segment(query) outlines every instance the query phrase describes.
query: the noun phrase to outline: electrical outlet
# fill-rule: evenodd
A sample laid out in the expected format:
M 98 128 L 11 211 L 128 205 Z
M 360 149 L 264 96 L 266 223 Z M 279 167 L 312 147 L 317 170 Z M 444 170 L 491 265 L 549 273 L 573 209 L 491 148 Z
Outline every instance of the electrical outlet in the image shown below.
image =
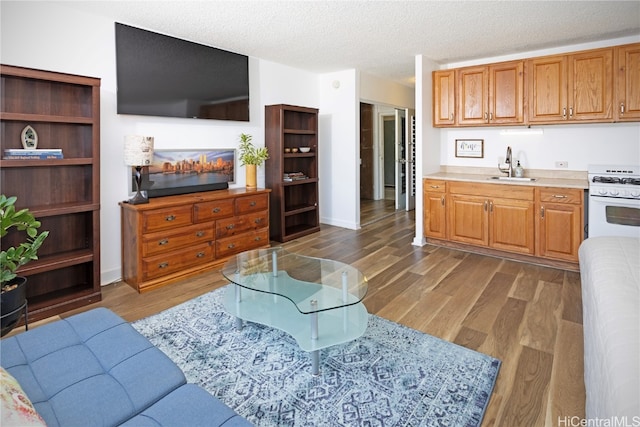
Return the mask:
M 555 167 L 558 168 L 568 168 L 568 161 L 556 161 L 555 163 Z

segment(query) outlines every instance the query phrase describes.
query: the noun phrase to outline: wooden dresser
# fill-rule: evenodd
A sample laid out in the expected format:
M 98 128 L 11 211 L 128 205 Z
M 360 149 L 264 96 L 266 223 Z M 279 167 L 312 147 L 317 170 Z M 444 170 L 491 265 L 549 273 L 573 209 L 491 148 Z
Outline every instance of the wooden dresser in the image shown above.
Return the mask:
M 154 198 L 147 204 L 132 205 L 121 201 L 122 253 L 122 279 L 141 293 L 211 269 L 220 265 L 231 255 L 248 250 L 270 246 L 269 235 L 269 189 L 252 190 L 238 189 L 223 190 Z

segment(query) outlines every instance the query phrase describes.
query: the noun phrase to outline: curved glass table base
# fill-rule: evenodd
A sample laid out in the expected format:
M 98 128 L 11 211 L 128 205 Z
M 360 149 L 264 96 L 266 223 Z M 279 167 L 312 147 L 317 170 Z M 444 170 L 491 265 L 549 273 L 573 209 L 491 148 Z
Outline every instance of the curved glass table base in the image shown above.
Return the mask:
M 244 320 L 271 326 L 289 333 L 304 351 L 312 353 L 312 374 L 319 375 L 319 350 L 331 346 L 344 343 L 362 336 L 367 327 L 368 314 L 362 302 L 367 290 L 367 279 L 356 269 L 348 265 L 334 261 L 291 254 L 280 248 L 270 248 L 241 253 L 227 262 L 221 273 L 235 285 L 227 288 L 224 305 L 228 312 L 236 317 L 236 326 L 240 329 Z

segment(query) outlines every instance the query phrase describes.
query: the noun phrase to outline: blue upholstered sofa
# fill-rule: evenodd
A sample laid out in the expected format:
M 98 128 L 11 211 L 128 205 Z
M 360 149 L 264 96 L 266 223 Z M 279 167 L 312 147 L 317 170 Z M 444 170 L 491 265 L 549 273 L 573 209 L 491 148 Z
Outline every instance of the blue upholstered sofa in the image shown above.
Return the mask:
M 173 426 L 250 426 L 251 424 L 199 386 L 187 383 L 183 372 L 164 354 L 126 322 L 108 309 L 98 308 L 4 339 L 0 343 L 0 363 L 18 382 L 48 426 Z

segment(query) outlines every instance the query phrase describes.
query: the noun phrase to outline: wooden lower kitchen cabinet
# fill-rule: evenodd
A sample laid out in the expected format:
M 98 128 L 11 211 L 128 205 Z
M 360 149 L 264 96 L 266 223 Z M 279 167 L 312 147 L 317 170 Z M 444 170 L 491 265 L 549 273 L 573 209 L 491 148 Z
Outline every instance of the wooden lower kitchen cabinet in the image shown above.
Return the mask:
M 424 185 L 423 212 L 424 218 L 423 222 L 424 230 L 424 235 L 428 237 L 441 238 L 446 238 L 446 182 L 441 180 L 434 180 L 424 179 Z
M 154 198 L 147 204 L 131 205 L 125 202 L 120 203 L 122 219 L 122 268 L 123 280 L 141 293 L 205 271 L 220 265 L 232 255 L 247 250 L 270 246 L 269 235 L 269 189 L 252 190 L 238 189 L 223 190 Z
M 488 247 L 494 249 L 533 255 L 535 251 L 534 206 L 534 192 L 532 187 L 524 186 L 513 186 L 459 182 L 452 182 L 447 185 L 449 196 L 448 223 L 447 227 L 449 231 L 448 238 L 453 241 Z
M 584 191 L 580 189 L 574 189 L 551 187 L 536 188 L 536 222 L 537 248 L 536 255 L 547 258 L 578 262 L 578 248 L 583 240 L 584 218 L 583 212 L 584 198 Z
M 450 247 L 578 271 L 578 249 L 584 237 L 584 189 L 578 188 L 549 187 L 514 184 L 494 184 L 425 178 L 423 182 L 424 233 L 427 243 Z

